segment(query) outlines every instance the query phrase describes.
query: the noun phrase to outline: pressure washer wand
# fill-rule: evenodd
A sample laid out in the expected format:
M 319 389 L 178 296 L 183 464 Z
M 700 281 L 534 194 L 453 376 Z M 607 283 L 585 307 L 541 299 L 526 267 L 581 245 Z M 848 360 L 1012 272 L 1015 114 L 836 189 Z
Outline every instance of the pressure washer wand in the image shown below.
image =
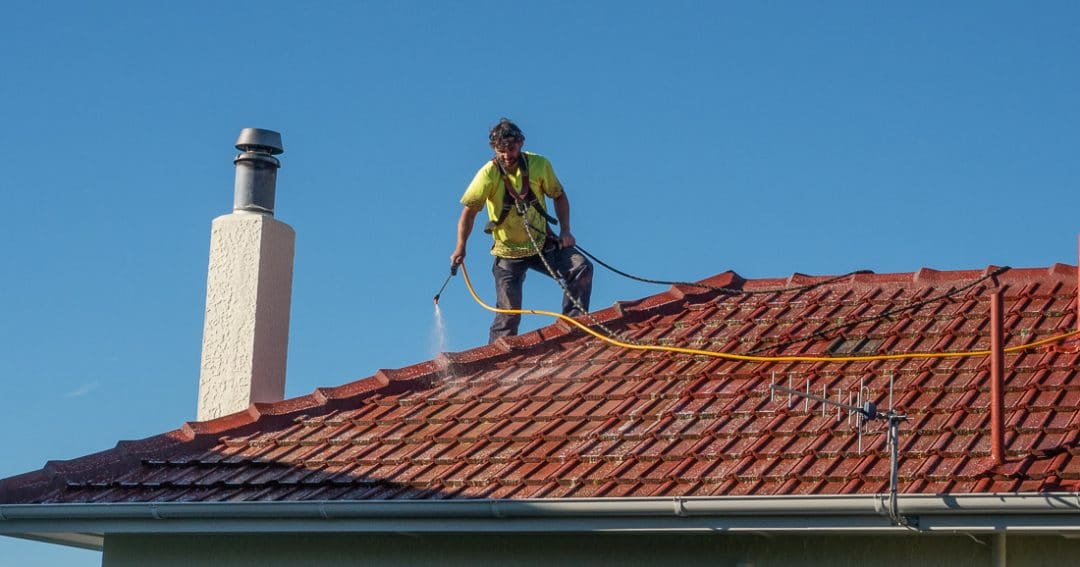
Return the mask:
M 443 292 L 450 281 L 452 277 L 456 276 L 458 269 L 458 265 L 450 265 L 450 273 L 440 288 L 438 292 L 434 295 L 433 300 L 434 304 L 437 305 L 442 292 Z

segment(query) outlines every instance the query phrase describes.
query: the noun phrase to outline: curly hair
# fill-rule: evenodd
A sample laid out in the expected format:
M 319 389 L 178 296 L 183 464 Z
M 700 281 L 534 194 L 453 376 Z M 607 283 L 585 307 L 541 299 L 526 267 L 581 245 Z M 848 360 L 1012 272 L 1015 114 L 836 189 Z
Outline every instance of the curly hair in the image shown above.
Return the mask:
M 504 117 L 500 119 L 499 123 L 490 129 L 489 136 L 489 142 L 492 148 L 496 148 L 504 144 L 517 141 L 524 141 L 525 137 L 522 131 L 515 123 Z

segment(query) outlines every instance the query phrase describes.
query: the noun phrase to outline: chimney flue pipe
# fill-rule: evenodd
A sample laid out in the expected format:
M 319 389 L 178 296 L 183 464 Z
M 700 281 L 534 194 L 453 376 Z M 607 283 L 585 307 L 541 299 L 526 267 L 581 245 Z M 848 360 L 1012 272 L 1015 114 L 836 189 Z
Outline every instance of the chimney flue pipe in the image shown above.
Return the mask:
M 236 167 L 234 195 L 234 211 L 239 211 L 266 214 L 273 216 L 274 211 L 277 169 L 281 166 L 279 160 L 273 156 L 283 153 L 283 149 L 280 132 L 256 128 L 244 128 L 234 146 L 242 152 L 233 160 Z

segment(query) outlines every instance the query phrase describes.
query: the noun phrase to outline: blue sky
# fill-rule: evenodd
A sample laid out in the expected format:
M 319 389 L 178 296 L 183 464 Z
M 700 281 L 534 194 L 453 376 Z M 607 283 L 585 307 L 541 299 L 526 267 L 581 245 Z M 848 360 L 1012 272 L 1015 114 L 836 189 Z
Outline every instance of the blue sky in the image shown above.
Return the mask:
M 243 126 L 281 131 L 286 149 L 278 182 L 277 217 L 297 230 L 287 396 L 300 395 L 432 358 L 435 353 L 432 296 L 446 275 L 462 189 L 489 155 L 485 132 L 503 115 L 526 130 L 526 149 L 549 156 L 572 201 L 574 233 L 584 248 L 628 271 L 660 279 L 695 280 L 731 269 L 746 277 L 947 269 L 980 269 L 990 264 L 1024 267 L 1076 262 L 1080 131 L 1080 10 L 1075 3 L 923 2 L 546 2 L 441 2 L 249 2 L 14 3 L 0 22 L 0 195 L 5 209 L 0 307 L 2 477 L 38 469 L 48 460 L 73 458 L 172 429 L 195 417 L 210 221 L 232 208 L 234 140 Z M 459 351 L 485 343 L 490 315 L 471 302 L 457 277 L 442 296 L 448 350 Z M 0 561 L 15 565 L 97 565 L 101 555 L 0 537 Z M 594 308 L 663 291 L 599 271 L 593 297 Z M 484 297 L 492 298 L 486 237 L 476 229 L 467 263 Z M 526 285 L 526 307 L 558 309 L 558 288 L 536 275 Z M 525 330 L 550 323 L 536 318 Z

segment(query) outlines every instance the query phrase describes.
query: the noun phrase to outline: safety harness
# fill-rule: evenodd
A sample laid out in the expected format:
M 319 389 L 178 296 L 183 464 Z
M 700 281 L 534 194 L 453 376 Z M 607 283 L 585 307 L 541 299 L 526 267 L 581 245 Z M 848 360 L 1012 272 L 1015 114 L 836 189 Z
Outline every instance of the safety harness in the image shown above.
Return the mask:
M 497 156 L 491 160 L 497 169 L 503 182 L 504 193 L 502 201 L 502 208 L 497 218 L 488 222 L 485 226 L 484 232 L 490 234 L 505 221 L 512 208 L 523 218 L 523 222 L 528 222 L 526 217 L 527 211 L 531 207 L 543 216 L 549 224 L 558 225 L 557 219 L 548 214 L 542 201 L 538 199 L 530 184 L 527 158 L 523 152 L 518 158 L 522 173 L 522 195 L 515 192 L 507 174 L 499 162 Z

